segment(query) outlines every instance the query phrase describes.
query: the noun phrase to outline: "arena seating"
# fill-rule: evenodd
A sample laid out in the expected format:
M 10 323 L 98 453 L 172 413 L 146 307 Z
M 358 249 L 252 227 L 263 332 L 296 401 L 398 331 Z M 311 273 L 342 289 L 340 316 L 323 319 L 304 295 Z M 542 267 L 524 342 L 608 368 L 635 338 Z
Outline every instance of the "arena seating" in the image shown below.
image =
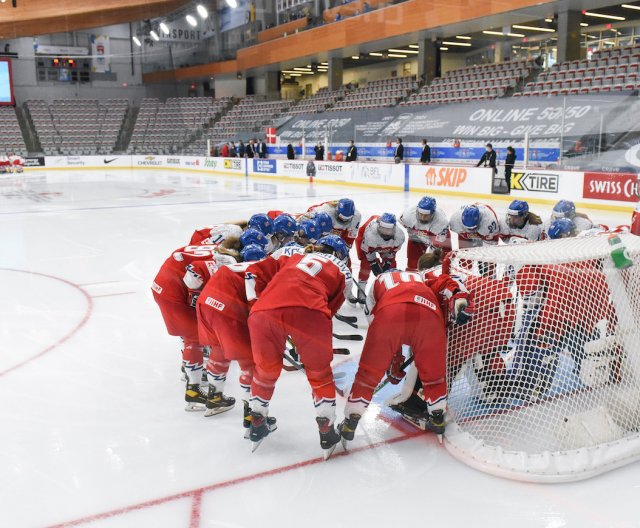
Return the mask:
M 413 75 L 408 77 L 397 77 L 374 81 L 369 82 L 363 87 L 347 93 L 343 100 L 338 101 L 333 107 L 326 109 L 330 111 L 355 110 L 369 108 L 395 106 L 399 100 L 404 98 L 419 87 L 418 83 Z
M 146 98 L 142 100 L 140 108 L 127 152 L 132 153 L 146 153 L 167 154 L 182 151 L 185 144 L 193 140 L 195 135 L 227 108 L 231 102 L 230 98 L 213 99 L 206 97 L 198 98 L 169 98 L 164 104 L 155 98 Z
M 426 85 L 418 92 L 410 96 L 407 101 L 401 102 L 402 106 L 410 105 L 439 104 L 493 99 L 504 96 L 509 88 L 515 88 L 520 81 L 529 76 L 534 66 L 533 61 L 509 61 L 497 64 L 490 64 L 476 65 L 450 71 L 446 73 L 443 77 L 434 79 L 430 84 Z
M 18 155 L 25 156 L 27 151 L 20 128 L 14 108 L 0 106 L 0 155 L 5 155 L 12 152 Z
M 111 99 L 101 103 L 94 99 L 66 99 L 55 100 L 50 103 L 40 100 L 26 101 L 25 107 L 30 116 L 44 153 L 48 155 L 79 155 L 106 154 L 113 151 L 128 107 L 128 101 L 124 99 Z
M 329 91 L 326 87 L 318 90 L 315 94 L 303 99 L 287 112 L 290 115 L 296 115 L 301 114 L 323 112 L 329 107 L 335 104 L 337 101 L 345 96 L 347 92 L 345 88 L 335 91 Z
M 536 81 L 528 83 L 522 92 L 513 96 L 524 96 L 571 95 L 628 90 L 635 90 L 640 88 L 640 46 L 631 47 L 606 49 L 594 52 L 590 59 L 563 62 L 555 65 L 547 71 L 540 73 Z

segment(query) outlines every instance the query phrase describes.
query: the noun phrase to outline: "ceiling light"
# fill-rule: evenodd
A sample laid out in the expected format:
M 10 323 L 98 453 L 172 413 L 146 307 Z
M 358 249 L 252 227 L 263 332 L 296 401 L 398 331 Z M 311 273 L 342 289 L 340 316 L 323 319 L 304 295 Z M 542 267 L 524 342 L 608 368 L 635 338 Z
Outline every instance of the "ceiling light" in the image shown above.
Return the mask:
M 470 47 L 473 45 L 469 43 L 450 41 L 443 41 L 442 44 L 456 46 L 466 47 Z
M 170 32 L 169 27 L 163 22 L 162 21 L 159 25 L 160 30 L 166 35 L 168 35 Z
M 376 52 L 370 52 L 369 55 L 371 56 L 382 57 L 383 55 L 382 53 Z
M 354 60 L 359 60 L 360 58 L 359 54 L 358 56 L 356 56 L 355 55 L 350 58 Z
M 598 18 L 608 19 L 611 20 L 622 21 L 626 20 L 625 17 L 618 16 L 614 15 L 609 15 L 590 12 L 586 11 L 582 11 L 582 15 Z
M 328 66 L 328 62 L 323 62 L 319 64 L 322 66 Z
M 581 21 L 580 26 L 584 27 L 588 27 L 590 25 L 587 23 L 582 22 Z
M 507 33 L 506 35 L 510 37 L 523 37 L 527 36 L 525 34 L 515 33 Z
M 289 75 L 292 77 L 299 77 L 303 74 L 297 73 L 290 73 Z
M 553 19 L 551 18 L 545 18 L 545 22 L 550 23 L 554 22 L 553 21 Z
M 396 54 L 390 53 L 389 52 L 388 57 L 393 58 L 407 58 L 407 55 L 400 54 Z
M 142 46 L 142 44 L 140 40 L 139 40 L 137 36 L 133 36 L 132 39 L 134 43 L 138 46 Z
M 512 28 L 526 30 L 532 31 L 549 32 L 555 32 L 556 30 L 549 28 L 545 28 L 533 26 L 521 25 L 512 25 Z
M 486 30 L 482 31 L 483 34 L 495 35 L 499 36 L 503 36 L 504 34 L 501 32 Z
M 413 50 L 395 49 L 389 49 L 388 51 L 392 53 L 412 54 L 417 54 L 420 52 L 418 51 Z
M 439 49 L 442 51 L 446 51 L 450 48 L 446 47 L 440 47 Z
M 191 14 L 187 14 L 186 17 L 185 16 L 187 22 L 193 27 L 197 26 L 197 20 Z
M 151 38 L 155 41 L 159 41 L 160 39 L 156 31 L 152 30 L 151 29 L 150 34 Z
M 455 38 L 463 40 L 471 40 L 472 38 L 473 37 L 467 36 L 458 36 L 458 34 Z
M 640 6 L 631 5 L 627 4 L 622 4 L 621 7 L 624 8 L 634 10 L 640 10 Z
M 306 67 L 294 67 L 293 70 L 298 71 L 303 71 L 301 72 L 310 71 L 310 68 Z
M 238 5 L 237 0 L 226 0 L 227 5 L 232 8 L 237 8 Z
M 407 47 L 414 49 L 419 49 L 419 45 L 413 44 L 412 44 Z
M 208 12 L 205 6 L 198 4 L 196 9 L 198 13 L 202 19 L 206 19 L 208 16 Z

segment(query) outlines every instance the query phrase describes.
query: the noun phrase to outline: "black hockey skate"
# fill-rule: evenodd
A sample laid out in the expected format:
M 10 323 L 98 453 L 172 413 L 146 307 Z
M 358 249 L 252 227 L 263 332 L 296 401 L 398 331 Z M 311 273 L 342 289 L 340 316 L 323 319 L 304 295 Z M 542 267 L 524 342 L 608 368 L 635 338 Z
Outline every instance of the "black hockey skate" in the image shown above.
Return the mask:
M 436 434 L 440 443 L 444 442 L 442 438 L 445 431 L 444 411 L 440 410 L 435 410 L 430 414 L 428 419 L 426 423 L 426 429 L 431 431 Z
M 244 438 L 249 440 L 250 436 L 250 428 L 252 421 L 251 413 L 249 403 L 245 400 L 243 400 L 244 409 L 243 426 L 245 429 L 245 433 Z M 267 416 L 267 424 L 270 433 L 277 429 L 276 421 L 277 421 L 275 417 L 271 417 Z
M 201 386 L 198 384 L 191 384 L 187 383 L 185 395 L 185 401 L 186 403 L 185 410 L 190 412 L 197 411 L 205 411 L 207 398 L 202 392 Z
M 251 412 L 250 417 L 251 421 L 249 431 L 249 438 L 252 443 L 252 453 L 256 450 L 265 438 L 269 435 L 271 431 L 268 424 L 268 418 L 260 413 Z
M 338 426 L 338 431 L 342 439 L 342 444 L 345 449 L 347 449 L 347 443 L 353 440 L 356 428 L 361 417 L 361 415 L 353 413 L 349 417 L 344 419 Z
M 323 453 L 324 460 L 328 460 L 331 455 L 334 451 L 341 437 L 336 431 L 333 424 L 331 424 L 329 418 L 323 417 L 315 417 L 319 428 L 320 442 Z
M 204 416 L 207 417 L 213 416 L 231 410 L 235 404 L 235 398 L 226 396 L 221 392 L 215 392 L 214 388 L 211 385 L 209 388 L 208 397 L 206 401 L 206 410 Z
M 401 417 L 413 425 L 423 430 L 426 428 L 422 425 L 428 418 L 428 407 L 425 401 L 414 393 L 407 400 L 390 406 L 391 409 L 399 413 Z

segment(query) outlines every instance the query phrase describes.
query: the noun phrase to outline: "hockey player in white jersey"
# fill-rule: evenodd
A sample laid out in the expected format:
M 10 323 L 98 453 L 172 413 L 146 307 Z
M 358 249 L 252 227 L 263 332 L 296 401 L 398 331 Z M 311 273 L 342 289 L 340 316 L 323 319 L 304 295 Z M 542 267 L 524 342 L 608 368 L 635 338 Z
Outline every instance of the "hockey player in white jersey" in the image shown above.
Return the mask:
M 476 203 L 471 205 L 463 206 L 450 217 L 450 230 L 458 234 L 459 244 L 459 249 L 482 246 L 484 244 L 497 245 L 501 235 L 500 223 L 495 212 L 490 206 L 480 203 Z
M 543 235 L 543 223 L 540 217 L 529 210 L 529 206 L 526 201 L 518 200 L 514 200 L 510 204 L 505 217 L 501 219 L 501 235 L 505 243 L 526 242 L 524 241 L 533 242 L 541 240 Z
M 436 198 L 425 196 L 414 206 L 409 207 L 401 215 L 399 222 L 407 231 L 408 235 L 407 254 L 408 263 L 407 270 L 416 271 L 419 258 L 424 254 L 433 251 L 435 247 L 450 249 L 450 235 L 448 218 L 442 209 L 437 207 Z
M 330 201 L 312 206 L 308 209 L 308 213 L 314 214 L 323 213 L 328 214 L 332 221 L 333 227 L 333 233 L 343 239 L 349 249 L 351 248 L 357 236 L 361 220 L 361 214 L 355 207 L 354 201 L 348 198 L 344 198 L 337 201 Z
M 358 279 L 358 293 L 357 302 L 364 304 L 366 298 L 365 287 L 372 271 L 376 277 L 383 272 L 396 267 L 396 254 L 405 241 L 405 234 L 397 225 L 396 215 L 390 213 L 385 213 L 380 216 L 374 215 L 360 228 L 356 240 L 356 248 L 358 257 L 360 261 L 360 269 Z
M 571 220 L 575 227 L 576 233 L 579 234 L 580 232 L 589 230 L 596 226 L 593 223 L 586 214 L 576 212 L 575 205 L 572 201 L 566 200 L 560 200 L 554 207 L 549 219 L 544 226 L 547 233 L 553 221 L 561 218 L 565 218 Z

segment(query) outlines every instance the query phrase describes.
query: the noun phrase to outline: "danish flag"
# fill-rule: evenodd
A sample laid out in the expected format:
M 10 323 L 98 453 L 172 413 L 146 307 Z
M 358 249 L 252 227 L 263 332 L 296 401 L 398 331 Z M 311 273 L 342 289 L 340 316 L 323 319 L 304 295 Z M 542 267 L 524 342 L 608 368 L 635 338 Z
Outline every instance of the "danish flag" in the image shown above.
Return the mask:
M 276 128 L 274 127 L 268 127 L 270 128 L 266 128 L 266 143 L 269 144 L 276 144 Z

